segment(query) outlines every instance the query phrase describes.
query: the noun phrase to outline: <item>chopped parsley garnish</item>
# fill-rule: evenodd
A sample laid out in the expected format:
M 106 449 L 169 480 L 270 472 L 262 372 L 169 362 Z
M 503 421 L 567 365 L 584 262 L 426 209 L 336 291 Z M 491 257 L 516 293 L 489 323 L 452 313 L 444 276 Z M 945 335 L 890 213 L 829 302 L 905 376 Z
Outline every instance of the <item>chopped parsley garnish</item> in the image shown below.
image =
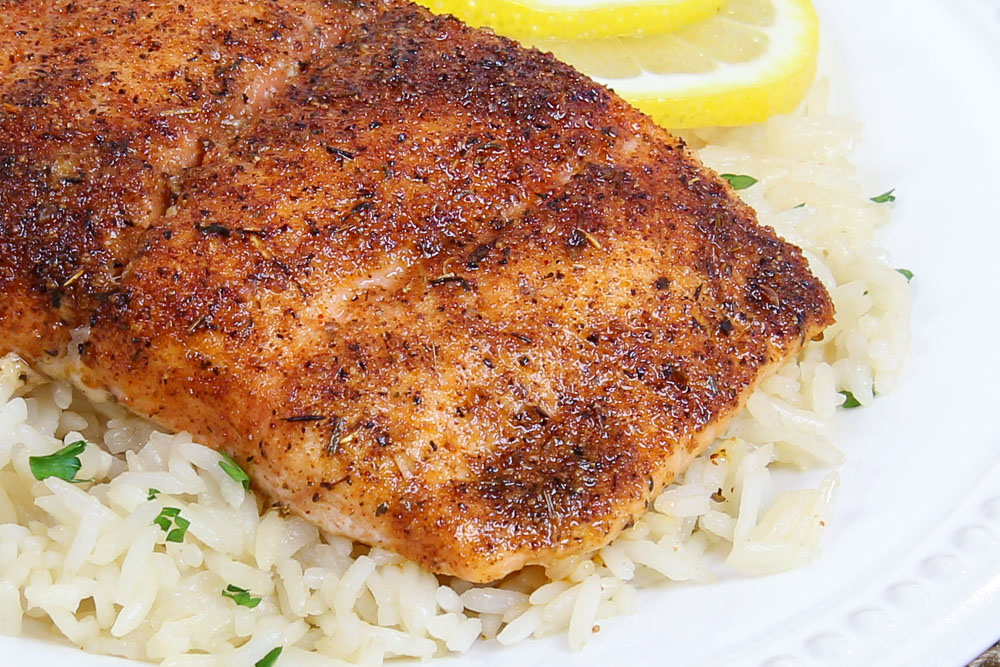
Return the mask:
M 893 194 L 895 190 L 894 188 L 886 192 L 870 199 L 872 202 L 879 203 L 887 203 L 892 202 L 896 200 L 896 198 Z
M 803 202 L 792 208 L 796 209 L 800 209 L 805 207 L 807 203 Z
M 906 278 L 909 283 L 912 280 L 914 276 L 913 272 L 907 269 L 903 268 L 899 268 L 895 270 Z
M 273 667 L 284 648 L 279 646 L 273 649 L 269 652 L 260 660 L 255 663 L 255 667 Z
M 29 466 L 34 477 L 38 480 L 43 480 L 50 477 L 55 477 L 70 482 L 79 483 L 93 480 L 78 480 L 74 478 L 82 466 L 79 456 L 87 447 L 86 441 L 81 440 L 72 443 L 50 455 L 29 457 Z
M 846 409 L 850 409 L 854 408 L 861 407 L 861 403 L 856 399 L 852 392 L 848 391 L 839 392 L 845 396 L 845 400 L 841 407 Z
M 748 175 L 726 174 L 722 174 L 721 177 L 727 180 L 736 191 L 747 189 L 759 181 L 758 180 Z
M 152 522 L 157 525 L 165 532 L 167 532 L 166 541 L 169 542 L 182 543 L 187 530 L 190 525 L 189 521 L 180 516 L 180 509 L 171 507 L 167 507 L 162 509 L 160 513 Z M 171 525 L 175 526 L 171 529 Z
M 249 487 L 250 479 L 244 470 L 229 456 L 225 452 L 220 452 L 223 459 L 219 461 L 219 465 L 227 475 L 237 482 L 241 483 L 245 490 Z
M 259 605 L 261 598 L 251 596 L 248 590 L 230 584 L 222 591 L 222 595 L 235 601 L 238 605 L 252 609 Z
M 153 521 L 153 523 L 159 526 L 163 531 L 169 531 L 172 523 L 172 519 L 179 516 L 180 510 L 176 508 L 167 507 L 162 509 L 160 513 Z
M 148 489 L 147 501 L 154 500 L 162 491 L 152 487 Z

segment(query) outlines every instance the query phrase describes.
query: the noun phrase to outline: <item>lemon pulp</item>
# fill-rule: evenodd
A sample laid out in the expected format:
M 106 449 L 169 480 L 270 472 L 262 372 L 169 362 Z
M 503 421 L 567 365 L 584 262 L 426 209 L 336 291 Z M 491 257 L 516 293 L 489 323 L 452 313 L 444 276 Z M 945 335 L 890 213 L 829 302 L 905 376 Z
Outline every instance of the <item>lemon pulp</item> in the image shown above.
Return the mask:
M 660 34 L 673 31 L 703 20 L 717 13 L 725 5 L 725 0 L 418 0 L 419 3 L 438 13 L 449 13 L 476 27 L 491 27 L 499 33 L 516 39 L 592 39 L 627 35 Z

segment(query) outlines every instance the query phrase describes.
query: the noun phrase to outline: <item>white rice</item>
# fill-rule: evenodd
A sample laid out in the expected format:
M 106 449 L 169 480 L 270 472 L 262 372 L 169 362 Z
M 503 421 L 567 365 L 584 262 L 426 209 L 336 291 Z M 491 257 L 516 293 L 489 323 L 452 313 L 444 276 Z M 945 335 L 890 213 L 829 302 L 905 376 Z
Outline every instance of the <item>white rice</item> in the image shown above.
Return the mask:
M 182 434 L 163 434 L 114 405 L 91 403 L 64 382 L 44 381 L 13 356 L 0 360 L 0 634 L 20 634 L 33 624 L 90 651 L 176 665 L 250 665 L 281 645 L 285 662 L 307 665 L 350 663 L 377 665 L 394 656 L 428 657 L 466 650 L 480 638 L 506 645 L 567 630 L 568 647 L 580 649 L 593 637 L 600 619 L 637 612 L 644 598 L 635 588 L 667 580 L 710 584 L 721 569 L 754 576 L 806 565 L 816 557 L 837 488 L 837 474 L 830 471 L 817 489 L 775 491 L 770 469 L 777 464 L 800 468 L 837 466 L 843 457 L 831 443 L 837 410 L 847 390 L 865 407 L 894 386 L 908 344 L 909 294 L 906 279 L 892 268 L 874 242 L 875 232 L 888 221 L 892 205 L 872 203 L 854 180 L 848 153 L 861 131 L 855 122 L 825 115 L 824 89 L 820 84 L 800 112 L 753 127 L 686 132 L 686 138 L 705 162 L 722 173 L 749 174 L 760 181 L 741 193 L 765 223 L 802 248 L 837 303 L 838 322 L 759 388 L 719 442 L 653 503 L 652 509 L 612 544 L 591 555 L 564 559 L 546 568 L 529 568 L 494 586 L 479 586 L 432 574 L 386 550 L 365 548 L 266 506 L 218 467 L 219 455 Z M 80 484 L 33 478 L 27 458 L 49 454 L 81 438 L 91 443 L 81 456 Z M 165 542 L 166 533 L 152 521 L 168 506 L 191 524 L 182 543 Z M 261 602 L 250 609 L 221 594 L 228 585 L 245 589 Z

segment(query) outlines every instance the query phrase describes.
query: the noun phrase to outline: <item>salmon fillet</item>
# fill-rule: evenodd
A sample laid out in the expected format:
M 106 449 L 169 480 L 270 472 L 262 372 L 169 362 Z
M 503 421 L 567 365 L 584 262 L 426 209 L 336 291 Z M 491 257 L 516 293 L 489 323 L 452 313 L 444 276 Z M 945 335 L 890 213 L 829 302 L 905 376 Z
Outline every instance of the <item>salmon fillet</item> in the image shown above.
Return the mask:
M 610 92 L 551 57 L 404 2 L 205 0 L 175 5 L 96 0 L 23 13 L 26 2 L 0 0 L 0 42 L 15 55 L 0 65 L 0 246 L 0 348 L 109 395 L 168 429 L 186 430 L 238 460 L 264 495 L 331 531 L 394 550 L 434 570 L 480 582 L 607 544 L 712 440 L 763 377 L 832 322 L 833 305 L 799 251 L 756 222 L 754 212 L 677 140 Z

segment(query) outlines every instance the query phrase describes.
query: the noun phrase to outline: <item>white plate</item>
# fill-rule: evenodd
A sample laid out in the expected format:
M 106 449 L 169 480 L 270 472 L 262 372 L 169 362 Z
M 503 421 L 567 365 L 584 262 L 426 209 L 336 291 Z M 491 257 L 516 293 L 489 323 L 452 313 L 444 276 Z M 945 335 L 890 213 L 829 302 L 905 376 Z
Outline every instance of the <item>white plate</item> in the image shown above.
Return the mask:
M 1000 409 L 1000 354 L 994 345 L 1000 324 L 1000 224 L 996 192 L 1000 187 L 1000 3 L 995 0 L 817 0 L 823 21 L 825 45 L 839 109 L 865 122 L 865 144 L 856 156 L 865 185 L 873 195 L 896 186 L 898 198 L 893 224 L 884 240 L 896 264 L 914 270 L 914 340 L 910 362 L 897 391 L 876 401 L 874 409 L 849 413 L 838 443 L 847 455 L 837 512 L 820 560 L 803 570 L 762 578 L 725 580 L 707 587 L 677 587 L 641 592 L 638 615 L 602 622 L 603 630 L 583 653 L 569 653 L 561 636 L 500 651 L 488 644 L 463 657 L 441 661 L 451 666 L 579 664 L 583 665 L 658 664 L 738 667 L 816 665 L 962 666 L 1000 636 L 1000 423 L 992 418 Z M 4 665 L 119 665 L 123 663 L 25 639 L 0 638 Z

